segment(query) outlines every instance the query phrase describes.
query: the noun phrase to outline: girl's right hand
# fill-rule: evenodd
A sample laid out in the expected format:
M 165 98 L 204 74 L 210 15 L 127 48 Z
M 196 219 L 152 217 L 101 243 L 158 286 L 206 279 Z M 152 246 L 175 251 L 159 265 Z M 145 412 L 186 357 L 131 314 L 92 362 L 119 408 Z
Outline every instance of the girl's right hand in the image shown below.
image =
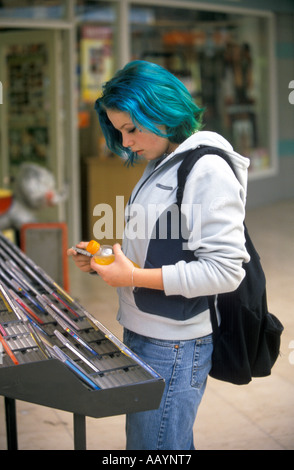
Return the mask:
M 76 265 L 81 271 L 86 272 L 92 272 L 93 270 L 91 267 L 91 257 L 78 253 L 72 248 L 71 248 L 67 250 L 67 255 L 72 257 Z M 86 250 L 86 248 L 88 244 L 88 242 L 83 242 L 83 241 L 76 244 L 76 248 L 80 248 Z

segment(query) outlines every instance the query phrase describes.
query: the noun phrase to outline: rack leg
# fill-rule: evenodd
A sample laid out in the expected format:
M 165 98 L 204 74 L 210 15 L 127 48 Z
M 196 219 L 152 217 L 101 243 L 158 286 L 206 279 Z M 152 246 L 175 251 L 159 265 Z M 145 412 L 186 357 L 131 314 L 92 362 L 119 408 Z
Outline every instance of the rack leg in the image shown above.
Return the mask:
M 86 450 L 86 417 L 83 415 L 75 414 L 75 412 L 73 416 L 74 432 L 74 449 L 77 450 Z
M 8 450 L 17 450 L 18 448 L 17 434 L 16 413 L 16 408 L 15 399 L 5 397 L 5 408 L 6 424 L 7 444 Z

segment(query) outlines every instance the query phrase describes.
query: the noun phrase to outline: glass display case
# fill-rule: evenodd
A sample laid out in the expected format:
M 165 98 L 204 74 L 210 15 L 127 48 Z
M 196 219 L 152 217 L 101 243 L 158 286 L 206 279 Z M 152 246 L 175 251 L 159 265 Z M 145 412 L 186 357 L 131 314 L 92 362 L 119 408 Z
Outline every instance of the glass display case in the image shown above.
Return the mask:
M 49 20 L 64 19 L 66 12 L 66 4 L 64 0 L 2 0 L 0 7 L 0 17 L 7 18 L 13 17 L 22 19 L 26 18 L 32 20 L 36 20 L 36 21 L 45 19 Z
M 84 162 L 94 158 L 112 166 L 114 156 L 107 150 L 94 107 L 103 83 L 128 61 L 134 59 L 150 60 L 161 64 L 177 75 L 189 89 L 198 105 L 205 108 L 204 128 L 221 134 L 230 141 L 236 150 L 250 158 L 249 178 L 258 182 L 261 178 L 273 176 L 279 178 L 281 149 L 285 144 L 289 152 L 291 120 L 283 111 L 282 88 L 277 86 L 275 76 L 277 72 L 276 59 L 279 64 L 278 43 L 274 33 L 276 21 L 283 2 L 272 7 L 273 2 L 259 9 L 250 1 L 235 2 L 178 0 L 79 0 L 1 0 L 0 8 L 0 186 L 7 187 L 20 161 L 29 158 L 52 169 L 59 186 L 66 184 L 70 191 L 66 202 L 50 213 L 50 219 L 67 220 L 73 240 L 80 239 L 80 226 L 85 225 L 82 220 L 88 209 L 84 188 L 87 182 Z M 279 124 L 277 121 L 278 103 L 283 112 Z M 269 189 L 265 189 L 262 198 L 266 202 Z M 277 32 L 281 34 L 282 26 L 277 23 Z M 280 142 L 278 137 L 284 135 L 285 142 Z M 284 74 L 280 69 L 278 78 Z M 126 180 L 125 191 L 129 188 Z
M 158 63 L 173 72 L 183 81 L 194 97 L 198 105 L 205 108 L 204 123 L 205 129 L 220 133 L 229 140 L 237 151 L 251 160 L 250 174 L 262 174 L 274 167 L 274 153 L 271 143 L 271 122 L 270 118 L 271 102 L 271 43 L 270 32 L 271 22 L 269 17 L 265 15 L 230 13 L 225 12 L 155 6 L 150 7 L 134 5 L 130 13 L 132 59 L 143 59 Z

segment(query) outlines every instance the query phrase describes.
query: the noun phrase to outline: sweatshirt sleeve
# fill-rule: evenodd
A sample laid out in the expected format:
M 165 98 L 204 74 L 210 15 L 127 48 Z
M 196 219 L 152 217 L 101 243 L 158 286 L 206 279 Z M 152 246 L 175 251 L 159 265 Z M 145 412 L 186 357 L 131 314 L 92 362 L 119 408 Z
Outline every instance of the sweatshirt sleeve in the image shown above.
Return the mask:
M 188 298 L 200 296 L 212 295 L 235 290 L 241 282 L 245 274 L 241 264 L 250 260 L 245 247 L 244 224 L 246 192 L 228 165 L 220 157 L 213 155 L 206 155 L 193 168 L 186 182 L 183 199 L 182 210 L 186 217 L 188 227 L 188 242 L 183 248 L 194 251 L 195 261 L 190 262 L 180 261 L 174 265 L 162 266 L 164 289 L 166 295 L 181 295 Z

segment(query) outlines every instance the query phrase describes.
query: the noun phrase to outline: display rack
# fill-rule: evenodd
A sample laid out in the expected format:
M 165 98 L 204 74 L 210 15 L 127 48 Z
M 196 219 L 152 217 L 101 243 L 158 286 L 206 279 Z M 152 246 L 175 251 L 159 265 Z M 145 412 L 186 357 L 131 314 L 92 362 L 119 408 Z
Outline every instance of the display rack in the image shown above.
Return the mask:
M 85 416 L 97 418 L 158 408 L 164 388 L 164 381 L 158 374 L 128 348 L 92 315 L 56 283 L 43 269 L 38 266 L 16 246 L 0 234 L 0 336 L 2 351 L 0 358 L 0 394 L 5 397 L 6 415 L 6 425 L 8 448 L 17 448 L 16 416 L 14 399 L 21 400 L 70 412 L 74 414 L 74 446 L 76 450 L 86 447 Z

